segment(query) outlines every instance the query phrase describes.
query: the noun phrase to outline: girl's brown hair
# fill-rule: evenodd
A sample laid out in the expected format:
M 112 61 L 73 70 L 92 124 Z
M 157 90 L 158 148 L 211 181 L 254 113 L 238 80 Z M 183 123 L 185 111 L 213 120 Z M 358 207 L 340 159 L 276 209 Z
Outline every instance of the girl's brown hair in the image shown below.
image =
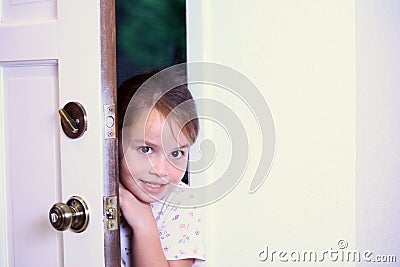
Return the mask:
M 199 129 L 199 124 L 196 106 L 191 93 L 188 88 L 187 83 L 186 71 L 162 71 L 138 75 L 126 80 L 118 89 L 118 121 L 119 131 L 121 132 L 122 128 L 132 124 L 137 115 L 141 114 L 142 111 L 154 109 L 161 113 L 164 118 L 171 116 L 175 122 L 179 124 L 182 132 L 191 143 L 194 143 L 198 135 Z

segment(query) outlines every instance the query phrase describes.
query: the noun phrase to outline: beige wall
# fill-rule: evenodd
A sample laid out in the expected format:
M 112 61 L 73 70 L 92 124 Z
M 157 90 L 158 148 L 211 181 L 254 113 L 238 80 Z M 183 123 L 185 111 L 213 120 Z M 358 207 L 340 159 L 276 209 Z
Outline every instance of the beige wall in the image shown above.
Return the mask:
M 250 161 L 245 176 L 238 186 L 223 199 L 206 207 L 208 242 L 208 266 L 287 266 L 291 263 L 281 263 L 277 260 L 262 262 L 258 260 L 257 253 L 267 245 L 270 249 L 292 251 L 314 250 L 319 253 L 329 248 L 338 249 L 337 240 L 347 240 L 350 250 L 355 248 L 355 173 L 356 163 L 355 128 L 356 124 L 355 115 L 355 2 L 346 0 L 316 1 L 265 1 L 218 1 L 210 0 L 200 2 L 188 1 L 189 47 L 189 60 L 203 60 L 224 64 L 237 70 L 250 78 L 262 92 L 273 114 L 276 130 L 276 147 L 274 163 L 266 181 L 256 193 L 249 195 L 248 190 L 260 157 L 260 137 L 248 111 L 240 106 L 240 100 L 216 89 L 204 94 L 230 105 L 236 110 L 251 137 L 249 141 Z M 204 176 L 211 182 L 226 166 L 226 160 L 219 160 Z M 203 128 L 216 144 L 226 144 L 223 138 L 213 126 Z M 217 156 L 226 159 L 228 148 L 220 145 Z M 327 267 L 333 262 L 325 261 Z

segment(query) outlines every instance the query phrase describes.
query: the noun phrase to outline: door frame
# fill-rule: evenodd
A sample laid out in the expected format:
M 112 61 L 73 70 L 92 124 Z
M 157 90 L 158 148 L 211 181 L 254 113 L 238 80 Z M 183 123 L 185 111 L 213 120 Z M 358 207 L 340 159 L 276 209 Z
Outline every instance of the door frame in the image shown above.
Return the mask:
M 120 237 L 119 230 L 119 203 L 118 198 L 119 194 L 118 139 L 117 126 L 116 107 L 117 98 L 116 63 L 116 33 L 115 10 L 115 0 L 100 0 L 100 18 L 101 58 L 101 81 L 105 119 L 104 124 L 105 129 L 103 145 L 104 149 L 103 154 L 103 184 L 104 198 L 103 202 L 104 210 L 104 250 L 105 267 L 115 266 L 121 262 Z M 109 226 L 107 220 L 107 197 L 113 197 L 117 201 L 113 216 L 115 217 L 116 225 L 113 230 L 109 230 Z M 106 123 L 108 111 L 113 115 L 113 124 L 111 129 L 106 128 L 111 125 Z M 112 135 L 110 139 L 108 135 Z M 107 130 L 112 131 L 107 133 Z

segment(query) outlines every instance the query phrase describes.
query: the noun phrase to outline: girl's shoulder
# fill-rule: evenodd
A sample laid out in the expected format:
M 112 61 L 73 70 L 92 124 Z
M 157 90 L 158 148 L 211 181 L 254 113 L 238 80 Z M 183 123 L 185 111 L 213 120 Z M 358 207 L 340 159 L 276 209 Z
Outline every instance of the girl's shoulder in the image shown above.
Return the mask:
M 165 223 L 176 222 L 179 220 L 180 222 L 189 221 L 195 221 L 200 224 L 202 215 L 199 210 L 196 206 L 186 206 L 187 198 L 191 198 L 193 197 L 190 191 L 190 187 L 187 185 L 181 182 L 176 187 L 168 196 L 168 197 L 163 200 L 158 201 L 150 204 L 155 218 L 158 223 L 162 222 Z
M 197 266 L 197 263 L 202 262 L 205 260 L 204 236 L 202 222 L 202 215 L 200 211 L 197 207 L 186 207 L 184 202 L 181 202 L 183 198 L 187 197 L 185 189 L 191 188 L 185 184 L 180 184 L 169 196 L 164 202 L 153 203 L 154 213 L 157 224 L 162 247 L 167 260 L 176 260 L 190 258 L 195 259 L 195 264 L 192 266 Z

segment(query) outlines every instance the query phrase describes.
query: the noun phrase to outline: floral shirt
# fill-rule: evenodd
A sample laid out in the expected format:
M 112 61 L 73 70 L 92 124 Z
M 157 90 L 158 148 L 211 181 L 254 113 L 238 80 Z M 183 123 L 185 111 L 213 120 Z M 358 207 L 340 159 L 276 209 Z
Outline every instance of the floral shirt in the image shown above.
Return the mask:
M 161 245 L 164 253 L 167 260 L 176 260 L 192 258 L 194 259 L 193 267 L 201 265 L 205 260 L 204 235 L 202 228 L 202 218 L 198 209 L 194 208 L 187 208 L 179 207 L 179 203 L 171 204 L 170 200 L 180 193 L 183 189 L 177 189 L 170 194 L 165 202 L 158 201 L 150 204 L 157 224 Z M 120 232 L 121 230 L 121 246 L 122 266 L 131 267 L 132 252 L 131 249 L 132 232 L 129 226 L 125 223 L 121 223 Z M 183 183 L 178 185 L 181 187 L 185 186 Z

